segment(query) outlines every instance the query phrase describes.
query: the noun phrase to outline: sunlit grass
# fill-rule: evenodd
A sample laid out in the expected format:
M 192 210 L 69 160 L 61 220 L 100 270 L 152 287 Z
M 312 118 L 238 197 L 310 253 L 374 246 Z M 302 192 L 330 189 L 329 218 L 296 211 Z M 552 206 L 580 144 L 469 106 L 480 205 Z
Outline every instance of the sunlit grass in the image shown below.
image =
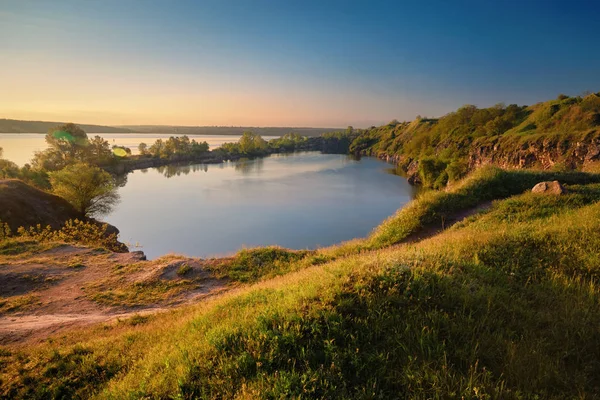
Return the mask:
M 448 191 L 427 193 L 389 219 L 369 237 L 311 252 L 295 252 L 277 248 L 250 249 L 211 267 L 218 275 L 251 284 L 237 287 L 226 294 L 165 313 L 71 331 L 48 341 L 0 354 L 0 376 L 4 397 L 190 398 L 279 397 L 362 398 L 537 398 L 593 397 L 598 392 L 600 325 L 600 263 L 600 187 L 597 175 L 569 174 L 557 175 L 487 169 Z M 433 236 L 417 242 L 401 244 L 404 239 L 450 214 L 495 199 L 491 207 Z M 103 290 L 109 305 L 166 297 L 172 288 L 131 288 L 125 284 L 122 292 Z M 560 197 L 527 193 L 536 182 L 558 176 L 570 192 Z M 115 279 L 128 275 L 126 266 L 114 270 Z
M 363 398 L 367 397 L 458 398 L 538 398 L 593 397 L 598 389 L 600 347 L 600 294 L 598 289 L 600 242 L 600 209 L 598 184 L 568 186 L 570 194 L 559 197 L 524 194 L 494 203 L 490 209 L 422 242 L 363 252 L 346 251 L 347 256 L 327 261 L 341 246 L 303 255 L 285 265 L 271 262 L 289 256 L 283 249 L 247 251 L 231 271 L 254 280 L 292 270 L 296 271 L 239 288 L 220 297 L 131 324 L 115 323 L 83 330 L 5 356 L 1 377 L 6 395 L 36 398 L 70 396 L 109 398 L 166 397 L 180 398 L 285 397 Z M 309 266 L 308 257 L 322 257 L 320 265 Z M 251 271 L 258 259 L 267 270 Z M 351 248 L 365 242 L 357 241 L 345 245 Z

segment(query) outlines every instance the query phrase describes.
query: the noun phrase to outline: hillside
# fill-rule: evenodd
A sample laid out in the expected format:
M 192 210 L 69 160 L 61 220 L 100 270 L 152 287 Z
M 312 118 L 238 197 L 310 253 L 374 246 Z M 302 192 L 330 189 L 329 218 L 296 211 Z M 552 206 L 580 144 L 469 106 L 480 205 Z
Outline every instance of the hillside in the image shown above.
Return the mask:
M 182 126 L 160 125 L 138 125 L 108 126 L 84 124 L 76 124 L 89 134 L 102 133 L 149 133 L 181 135 L 240 135 L 247 130 L 265 136 L 282 136 L 289 133 L 296 133 L 305 136 L 318 136 L 324 133 L 336 131 L 338 129 L 330 128 L 292 127 L 238 127 L 216 126 Z M 49 129 L 65 124 L 64 122 L 34 121 L 29 121 L 9 119 L 0 119 L 0 133 L 47 133 Z
M 600 92 L 584 96 L 572 97 L 561 95 L 557 99 L 529 106 L 501 105 L 481 109 L 470 104 L 440 118 L 418 118 L 411 122 L 393 121 L 387 125 L 354 132 L 348 150 L 353 153 L 376 156 L 397 163 L 413 182 L 420 182 L 429 186 L 442 187 L 448 182 L 459 179 L 480 165 L 493 164 L 506 168 L 535 168 L 561 170 L 574 169 L 599 170 L 600 150 Z
M 32 121 L 30 121 L 7 119 L 0 119 L 0 133 L 46 133 L 51 129 L 57 126 L 65 124 L 64 122 Z M 78 124 L 82 129 L 88 133 L 132 133 L 133 131 L 129 129 L 121 127 L 116 127 L 85 124 Z
M 82 216 L 64 199 L 33 187 L 15 179 L 0 180 L 0 221 L 8 224 L 11 230 L 15 231 L 22 226 L 26 227 L 35 226 L 39 224 L 44 227 L 49 225 L 54 229 L 58 229 L 64 226 L 65 222 L 72 219 L 82 218 Z
M 289 133 L 294 133 L 306 136 L 318 136 L 324 133 L 336 131 L 338 129 L 330 128 L 294 127 L 243 127 L 211 126 L 178 126 L 156 125 L 126 125 L 121 127 L 140 133 L 163 133 L 181 135 L 240 135 L 247 131 L 264 136 L 282 136 Z
M 600 392 L 600 347 L 600 298 L 597 253 L 600 246 L 600 175 L 582 173 L 513 171 L 484 168 L 444 192 L 428 192 L 391 217 L 369 237 L 312 252 L 291 253 L 283 249 L 244 250 L 233 259 L 200 264 L 222 278 L 240 282 L 237 288 L 203 302 L 160 313 L 139 315 L 87 327 L 73 328 L 35 343 L 0 348 L 0 393 L 6 398 L 274 398 L 290 397 L 327 398 L 595 398 Z M 119 307 L 146 299 L 146 286 L 164 295 L 167 286 L 142 280 L 140 275 L 163 276 L 162 265 L 122 259 L 110 270 L 111 254 L 80 250 L 73 274 L 82 275 L 95 256 L 107 273 L 96 283 L 84 284 L 86 301 Z M 530 193 L 536 182 L 557 179 L 568 189 L 564 195 Z M 10 269 L 22 264 L 20 255 L 0 256 L 0 262 Z M 25 302 L 23 312 L 8 311 L 10 319 L 26 318 L 30 302 Z M 47 290 L 60 282 L 46 280 Z M 457 218 L 451 228 L 444 222 Z M 21 239 L 14 238 L 13 250 Z

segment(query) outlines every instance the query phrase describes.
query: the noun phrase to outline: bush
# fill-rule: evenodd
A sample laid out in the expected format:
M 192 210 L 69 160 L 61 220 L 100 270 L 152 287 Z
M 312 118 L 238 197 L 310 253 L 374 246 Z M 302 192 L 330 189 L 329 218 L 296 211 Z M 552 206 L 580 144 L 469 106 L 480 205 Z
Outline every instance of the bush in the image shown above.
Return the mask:
M 98 167 L 82 163 L 77 163 L 68 166 L 61 170 L 50 173 L 50 181 L 53 193 L 67 200 L 80 214 L 88 216 L 102 214 L 109 212 L 119 199 L 113 179 L 110 174 Z
M 418 171 L 423 186 L 433 188 L 441 188 L 446 184 L 448 176 L 447 174 L 444 174 L 446 168 L 446 164 L 442 161 L 438 159 L 430 157 L 421 159 L 419 162 Z
M 34 240 L 40 242 L 58 242 L 71 243 L 97 247 L 102 247 L 117 252 L 128 252 L 127 246 L 119 242 L 115 233 L 107 234 L 108 225 L 83 221 L 76 219 L 67 221 L 64 227 L 59 230 L 53 230 L 50 226 L 44 227 L 40 225 L 26 229 L 22 227 L 19 228 L 16 235 L 11 237 L 22 238 L 28 240 Z

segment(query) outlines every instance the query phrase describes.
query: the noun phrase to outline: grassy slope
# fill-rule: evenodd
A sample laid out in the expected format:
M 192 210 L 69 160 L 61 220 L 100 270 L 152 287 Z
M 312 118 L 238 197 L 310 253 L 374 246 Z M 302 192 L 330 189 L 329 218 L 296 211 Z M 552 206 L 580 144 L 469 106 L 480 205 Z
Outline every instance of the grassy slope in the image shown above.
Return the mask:
M 422 242 L 354 254 L 318 266 L 314 266 L 261 282 L 200 305 L 183 308 L 172 313 L 80 331 L 25 349 L 0 351 L 2 388 L 4 396 L 25 397 L 95 396 L 100 398 L 175 397 L 316 397 L 513 398 L 563 398 L 567 397 L 592 398 L 600 392 L 600 347 L 600 294 L 598 289 L 600 241 L 600 187 L 597 176 L 571 175 L 568 195 L 556 198 L 523 193 L 494 203 L 492 208 Z M 469 196 L 486 196 L 491 181 L 503 198 L 526 190 L 532 175 L 511 173 L 500 181 L 497 174 L 488 172 L 457 187 L 457 193 L 470 187 Z M 431 197 L 450 195 L 442 192 L 416 201 L 405 213 L 410 216 L 416 209 L 436 207 Z M 396 218 L 397 225 L 411 223 L 411 219 Z
M 440 164 L 427 173 L 419 170 L 417 176 L 426 185 L 441 187 L 449 179 L 459 178 L 474 164 L 491 162 L 509 167 L 536 167 L 562 169 L 584 168 L 597 169 L 600 162 L 585 159 L 587 149 L 579 148 L 579 144 L 599 143 L 600 128 L 600 92 L 582 97 L 563 97 L 530 106 L 502 105 L 481 109 L 474 106 L 465 106 L 440 118 L 419 118 L 411 122 L 400 123 L 395 120 L 389 124 L 360 131 L 350 146 L 350 151 L 375 156 L 386 155 L 399 157 L 400 166 L 411 174 L 415 174 L 413 162 L 433 158 Z

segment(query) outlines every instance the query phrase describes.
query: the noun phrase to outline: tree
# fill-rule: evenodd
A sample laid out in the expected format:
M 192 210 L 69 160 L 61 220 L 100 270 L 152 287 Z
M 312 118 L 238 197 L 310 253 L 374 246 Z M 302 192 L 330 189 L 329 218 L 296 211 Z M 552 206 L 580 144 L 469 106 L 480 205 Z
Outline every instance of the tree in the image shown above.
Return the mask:
M 145 155 L 149 154 L 148 147 L 146 143 L 143 142 L 138 145 L 138 150 L 140 155 Z
M 244 132 L 242 136 L 238 141 L 240 152 L 244 154 L 253 155 L 263 152 L 268 148 L 268 144 L 260 135 L 249 132 Z
M 3 149 L 4 148 L 0 147 L 0 160 L 2 158 L 3 154 Z
M 45 139 L 49 146 L 59 151 L 63 156 L 66 161 L 69 161 L 83 158 L 86 148 L 89 144 L 87 134 L 78 126 L 72 123 L 70 123 L 51 129 L 46 135 Z
M 155 157 L 160 157 L 164 147 L 164 143 L 162 139 L 157 139 L 154 144 L 150 147 L 149 152 Z
M 76 163 L 68 166 L 61 170 L 49 174 L 53 193 L 65 199 L 74 206 L 75 209 L 85 216 L 90 216 L 104 214 L 110 212 L 119 199 L 113 180 L 110 174 L 100 168 L 83 163 Z
M 70 164 L 80 161 L 86 160 L 89 143 L 86 133 L 79 127 L 73 123 L 69 123 L 49 130 L 45 138 L 49 148 L 44 151 L 36 152 L 32 164 L 36 169 L 55 170 L 59 170 Z
M 100 163 L 104 162 L 108 160 L 112 157 L 112 152 L 108 141 L 99 136 L 95 136 L 94 138 L 89 141 L 88 149 L 88 154 L 89 160 L 95 163 Z

